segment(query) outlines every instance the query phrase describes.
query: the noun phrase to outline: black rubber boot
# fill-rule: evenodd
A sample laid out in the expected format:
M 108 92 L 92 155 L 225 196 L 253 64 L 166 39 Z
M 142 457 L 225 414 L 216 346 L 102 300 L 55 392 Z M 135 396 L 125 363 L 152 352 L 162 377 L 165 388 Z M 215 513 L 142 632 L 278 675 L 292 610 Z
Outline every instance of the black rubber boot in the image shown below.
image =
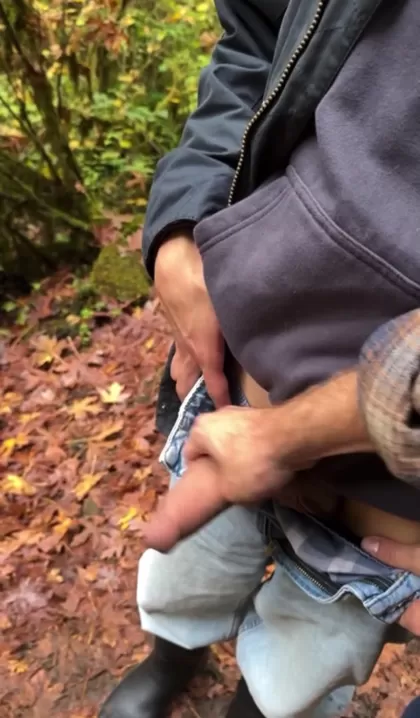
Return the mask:
M 103 706 L 99 714 L 99 718 L 164 718 L 168 715 L 172 701 L 186 689 L 190 681 L 200 668 L 205 665 L 208 649 L 204 648 L 190 651 L 156 637 L 154 649 L 147 659 L 129 673 L 113 691 Z
M 244 679 L 241 679 L 238 686 L 235 696 L 229 707 L 226 718 L 264 718 L 264 716 L 256 705 L 248 689 Z

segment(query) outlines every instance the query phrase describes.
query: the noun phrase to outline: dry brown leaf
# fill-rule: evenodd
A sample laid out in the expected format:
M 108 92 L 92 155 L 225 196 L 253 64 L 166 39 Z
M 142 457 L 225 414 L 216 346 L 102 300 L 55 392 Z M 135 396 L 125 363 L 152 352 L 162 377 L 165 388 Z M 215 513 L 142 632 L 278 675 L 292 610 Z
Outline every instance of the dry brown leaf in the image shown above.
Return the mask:
M 40 335 L 32 339 L 31 343 L 35 350 L 33 359 L 36 366 L 40 368 L 52 363 L 56 360 L 59 359 L 64 348 L 64 342 L 56 340 L 56 338 L 45 335 Z

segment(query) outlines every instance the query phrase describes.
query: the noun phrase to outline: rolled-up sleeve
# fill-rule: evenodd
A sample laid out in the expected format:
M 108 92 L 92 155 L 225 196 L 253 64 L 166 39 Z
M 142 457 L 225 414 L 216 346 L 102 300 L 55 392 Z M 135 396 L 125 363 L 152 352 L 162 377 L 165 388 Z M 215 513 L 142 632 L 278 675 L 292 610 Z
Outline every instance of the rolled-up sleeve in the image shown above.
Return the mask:
M 395 476 L 420 488 L 420 310 L 415 310 L 383 325 L 370 337 L 363 347 L 360 359 L 359 380 L 360 402 L 370 436 L 378 452 Z

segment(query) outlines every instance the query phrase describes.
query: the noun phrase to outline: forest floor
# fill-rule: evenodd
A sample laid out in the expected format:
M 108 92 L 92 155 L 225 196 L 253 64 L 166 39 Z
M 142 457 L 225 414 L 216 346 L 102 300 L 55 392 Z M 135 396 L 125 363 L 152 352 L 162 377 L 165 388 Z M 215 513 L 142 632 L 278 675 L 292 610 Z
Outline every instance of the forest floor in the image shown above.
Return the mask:
M 5 314 L 0 321 L 0 561 L 2 588 L 0 596 L 0 718 L 44 718 L 51 713 L 57 718 L 93 718 L 106 695 L 127 669 L 148 655 L 149 644 L 140 627 L 135 605 L 137 560 L 144 549 L 140 528 L 166 486 L 166 476 L 157 459 L 162 442 L 154 427 L 155 396 L 170 337 L 156 301 L 151 300 L 142 307 L 124 306 L 101 308 L 93 315 L 89 347 L 82 348 L 79 336 L 58 338 L 51 330 L 53 320 L 74 297 L 74 283 L 64 275 L 44 283 L 40 293 L 19 303 L 20 311 L 24 310 L 24 327 L 13 327 Z M 420 643 L 414 641 L 406 647 L 387 647 L 368 685 L 360 689 L 348 715 L 363 718 L 397 718 L 406 702 L 420 690 Z M 174 711 L 174 718 L 221 718 L 238 679 L 232 645 L 214 646 L 209 667 Z M 78 320 L 70 315 L 70 324 L 77 325 Z

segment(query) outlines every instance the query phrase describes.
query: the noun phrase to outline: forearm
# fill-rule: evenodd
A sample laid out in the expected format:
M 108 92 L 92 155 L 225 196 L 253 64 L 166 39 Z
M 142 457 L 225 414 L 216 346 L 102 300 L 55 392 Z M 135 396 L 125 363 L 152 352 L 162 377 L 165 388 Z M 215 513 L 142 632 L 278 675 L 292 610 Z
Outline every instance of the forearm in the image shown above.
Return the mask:
M 358 377 L 356 369 L 334 377 L 325 383 L 314 387 L 278 407 L 269 409 L 270 415 L 269 421 L 274 442 L 278 444 L 279 456 L 291 468 L 300 469 L 328 456 L 350 453 L 374 451 L 358 402 Z

